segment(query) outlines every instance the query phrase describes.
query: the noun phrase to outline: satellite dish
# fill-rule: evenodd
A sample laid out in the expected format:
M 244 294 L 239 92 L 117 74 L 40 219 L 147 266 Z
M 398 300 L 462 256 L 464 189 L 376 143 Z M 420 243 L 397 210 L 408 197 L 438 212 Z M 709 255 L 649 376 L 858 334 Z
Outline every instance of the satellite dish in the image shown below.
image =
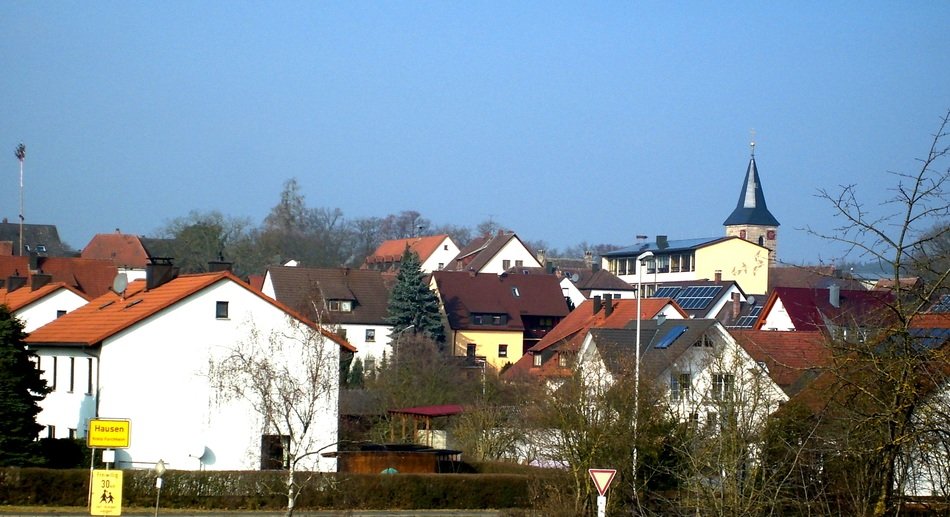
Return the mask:
M 118 294 L 124 293 L 127 287 L 128 283 L 128 279 L 126 273 L 118 273 L 115 278 L 113 282 L 112 287 L 113 291 Z
M 574 283 L 578 282 L 580 279 L 580 275 L 576 272 L 571 275 L 571 281 Z
M 747 297 L 747 303 L 750 305 L 754 305 L 756 300 L 755 301 L 755 297 L 750 295 L 750 296 Z

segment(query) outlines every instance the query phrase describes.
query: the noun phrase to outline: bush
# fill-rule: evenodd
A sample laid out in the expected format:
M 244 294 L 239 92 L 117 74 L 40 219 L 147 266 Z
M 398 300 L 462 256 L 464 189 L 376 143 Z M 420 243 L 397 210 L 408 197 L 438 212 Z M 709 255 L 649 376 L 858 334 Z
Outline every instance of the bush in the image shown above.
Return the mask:
M 392 475 L 319 473 L 298 472 L 295 479 L 303 488 L 296 502 L 296 508 L 301 510 L 338 509 L 494 509 L 530 507 L 534 487 L 541 478 L 557 479 L 543 472 L 533 474 L 396 474 Z M 165 474 L 161 497 L 162 507 L 217 510 L 278 510 L 286 507 L 286 472 L 276 471 L 170 471 Z M 0 505 L 86 506 L 90 472 L 82 469 L 61 470 L 30 468 L 0 468 Z M 147 470 L 125 470 L 123 480 L 123 507 L 148 507 L 154 505 L 156 493 L 154 473 Z

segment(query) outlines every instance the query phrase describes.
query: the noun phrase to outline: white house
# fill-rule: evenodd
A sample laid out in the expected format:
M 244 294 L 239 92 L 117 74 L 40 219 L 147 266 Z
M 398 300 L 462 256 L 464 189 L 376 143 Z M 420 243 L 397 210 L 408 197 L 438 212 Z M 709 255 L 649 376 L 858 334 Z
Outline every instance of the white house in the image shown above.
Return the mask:
M 46 435 L 58 437 L 86 436 L 89 418 L 129 419 L 131 428 L 130 447 L 116 451 L 117 468 L 151 468 L 160 458 L 172 469 L 248 470 L 274 464 L 272 455 L 284 456 L 281 446 L 305 450 L 326 446 L 329 451 L 337 441 L 338 411 L 338 364 L 340 350 L 353 348 L 341 338 L 315 326 L 289 308 L 257 292 L 227 271 L 176 277 L 162 266 L 151 266 L 146 280 L 132 282 L 122 294 L 110 293 L 36 330 L 27 339 L 28 347 L 38 355 L 43 376 L 54 389 L 42 403 L 38 422 L 46 426 Z M 244 350 L 267 350 L 277 364 L 289 364 L 288 370 L 293 372 L 304 348 L 310 345 L 326 358 L 320 370 L 328 388 L 318 402 L 312 429 L 307 434 L 295 433 L 295 443 L 287 443 L 287 436 L 276 436 L 246 400 L 231 397 L 215 387 L 219 381 L 214 366 Z M 335 460 L 313 454 L 299 468 L 335 471 Z
M 31 278 L 31 285 L 26 285 L 24 277 L 12 277 L 7 279 L 7 284 L 0 291 L 0 304 L 7 305 L 10 310 L 24 325 L 24 331 L 28 333 L 49 322 L 88 303 L 88 296 L 63 282 L 45 283 L 50 278 L 46 275 L 34 274 Z M 23 280 L 22 285 L 18 280 Z
M 459 248 L 447 233 L 438 235 L 388 240 L 383 242 L 373 253 L 366 258 L 362 269 L 370 269 L 378 271 L 395 271 L 399 268 L 403 254 L 407 248 L 419 257 L 421 270 L 426 273 L 444 269 L 456 256 L 459 252 Z
M 381 272 L 373 269 L 283 267 L 269 267 L 263 281 L 262 290 L 264 294 L 290 307 L 314 321 L 319 321 L 325 328 L 332 328 L 357 349 L 356 355 L 367 370 L 376 368 L 392 354 L 391 337 L 392 325 L 387 323 L 389 293 Z
M 788 399 L 787 395 L 734 339 L 718 321 L 709 319 L 668 320 L 663 318 L 641 322 L 639 367 L 641 379 L 655 386 L 662 386 L 668 395 L 667 401 L 670 412 L 681 421 L 715 423 L 723 406 L 755 413 L 739 417 L 760 421 Z M 578 354 L 578 366 L 591 385 L 610 385 L 621 375 L 629 375 L 636 364 L 637 336 L 636 328 L 622 329 L 591 329 Z
M 450 264 L 446 265 L 445 269 L 451 271 L 461 271 L 500 274 L 506 272 L 521 273 L 520 269 L 528 270 L 542 267 L 535 254 L 530 251 L 515 233 L 500 231 L 495 235 L 483 236 L 472 241 L 469 245 L 462 249 Z

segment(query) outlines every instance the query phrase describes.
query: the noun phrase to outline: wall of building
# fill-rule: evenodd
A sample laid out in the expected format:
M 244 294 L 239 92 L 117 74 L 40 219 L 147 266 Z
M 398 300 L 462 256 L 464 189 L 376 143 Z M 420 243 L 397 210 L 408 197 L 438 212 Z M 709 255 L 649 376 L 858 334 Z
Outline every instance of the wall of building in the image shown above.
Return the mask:
M 84 298 L 66 288 L 62 288 L 55 291 L 42 299 L 19 310 L 14 314 L 24 325 L 24 331 L 28 333 L 56 319 L 58 311 L 62 310 L 68 313 L 88 303 Z
M 503 367 L 508 363 L 515 363 L 523 354 L 523 332 L 514 330 L 510 331 L 497 330 L 493 331 L 482 331 L 462 330 L 454 332 L 454 348 L 456 356 L 465 356 L 468 344 L 473 343 L 477 346 L 475 356 L 484 357 L 489 365 L 497 370 Z M 500 357 L 498 353 L 500 344 L 507 344 L 507 357 Z
M 239 470 L 260 468 L 261 435 L 271 433 L 263 429 L 261 417 L 243 400 L 231 399 L 213 388 L 209 375 L 209 363 L 219 360 L 239 343 L 248 343 L 256 339 L 260 346 L 268 346 L 272 338 L 279 341 L 288 364 L 295 365 L 308 334 L 307 328 L 291 327 L 284 312 L 232 281 L 223 281 L 106 341 L 101 350 L 100 391 L 100 416 L 131 420 L 131 446 L 116 453 L 118 467 L 148 468 L 161 458 L 172 469 L 190 469 Z M 311 447 L 315 449 L 337 441 L 338 358 L 340 346 L 327 340 L 327 381 L 333 386 L 316 418 Z M 334 460 L 313 454 L 300 467 L 334 470 Z M 215 311 L 217 301 L 229 301 L 229 318 L 217 319 Z
M 735 280 L 745 293 L 751 293 L 755 294 L 766 293 L 768 288 L 768 250 L 762 247 L 741 239 L 731 239 L 709 246 L 699 248 L 696 252 L 696 278 L 714 279 L 717 271 L 721 271 L 723 280 Z

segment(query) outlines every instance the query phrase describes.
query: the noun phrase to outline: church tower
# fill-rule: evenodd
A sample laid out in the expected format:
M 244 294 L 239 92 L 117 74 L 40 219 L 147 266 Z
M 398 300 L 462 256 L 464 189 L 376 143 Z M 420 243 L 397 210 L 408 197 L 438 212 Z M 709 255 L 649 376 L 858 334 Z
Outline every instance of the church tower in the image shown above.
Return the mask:
M 777 242 L 777 231 L 779 223 L 768 210 L 756 166 L 754 154 L 755 142 L 751 142 L 751 155 L 747 171 L 736 208 L 724 222 L 727 236 L 736 236 L 765 247 L 769 250 L 769 264 L 774 264 L 776 260 Z

